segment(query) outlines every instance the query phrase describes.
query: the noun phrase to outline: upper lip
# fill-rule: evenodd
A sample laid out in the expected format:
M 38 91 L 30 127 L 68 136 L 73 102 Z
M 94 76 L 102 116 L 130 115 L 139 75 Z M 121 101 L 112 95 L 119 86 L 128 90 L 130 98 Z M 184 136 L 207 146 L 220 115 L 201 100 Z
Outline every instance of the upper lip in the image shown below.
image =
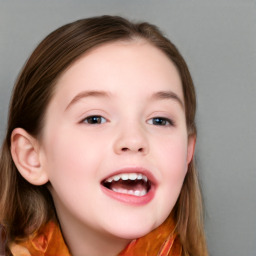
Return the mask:
M 155 177 L 152 172 L 145 168 L 141 167 L 126 167 L 117 170 L 111 173 L 103 179 L 102 179 L 101 183 L 102 183 L 107 180 L 107 179 L 111 177 L 119 174 L 130 173 L 136 173 L 145 175 L 148 179 L 152 185 L 157 185 L 157 181 Z

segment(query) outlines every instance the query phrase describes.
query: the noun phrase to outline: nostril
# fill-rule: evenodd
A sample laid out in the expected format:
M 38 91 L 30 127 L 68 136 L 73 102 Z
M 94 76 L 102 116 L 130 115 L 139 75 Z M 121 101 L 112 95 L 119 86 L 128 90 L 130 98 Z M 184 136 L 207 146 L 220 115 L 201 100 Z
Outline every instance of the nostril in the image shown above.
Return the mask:
M 142 152 L 145 150 L 143 148 L 139 148 L 136 150 L 132 150 L 126 147 L 125 147 L 121 149 L 123 152 L 126 152 L 130 150 L 133 151 Z

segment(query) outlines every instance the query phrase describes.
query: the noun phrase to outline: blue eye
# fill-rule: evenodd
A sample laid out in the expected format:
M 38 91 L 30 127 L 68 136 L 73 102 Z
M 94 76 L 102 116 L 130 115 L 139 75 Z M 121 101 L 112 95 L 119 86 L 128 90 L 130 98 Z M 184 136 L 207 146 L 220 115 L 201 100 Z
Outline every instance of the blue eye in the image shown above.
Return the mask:
M 88 124 L 94 124 L 92 125 L 97 124 L 102 124 L 106 122 L 107 121 L 104 117 L 95 115 L 96 116 L 89 116 L 82 120 L 84 121 L 81 122 Z
M 174 124 L 175 123 L 171 120 L 167 118 L 161 117 L 155 117 L 151 119 L 148 122 L 149 124 L 161 126 L 173 126 Z

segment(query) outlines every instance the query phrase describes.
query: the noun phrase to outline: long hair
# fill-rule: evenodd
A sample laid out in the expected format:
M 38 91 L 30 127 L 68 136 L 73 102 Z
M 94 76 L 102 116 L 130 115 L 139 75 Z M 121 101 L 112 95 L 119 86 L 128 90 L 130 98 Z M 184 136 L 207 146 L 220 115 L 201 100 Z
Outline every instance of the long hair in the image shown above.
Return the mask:
M 61 27 L 50 34 L 38 45 L 26 63 L 18 78 L 14 88 L 10 105 L 7 132 L 1 151 L 0 162 L 0 222 L 5 227 L 9 241 L 25 238 L 37 230 L 48 221 L 56 218 L 53 201 L 46 185 L 35 186 L 27 182 L 19 173 L 12 159 L 10 151 L 12 131 L 19 126 L 36 138 L 39 138 L 43 128 L 46 109 L 54 93 L 56 81 L 65 70 L 80 57 L 92 48 L 107 43 L 117 41 L 131 41 L 139 38 L 145 40 L 165 53 L 176 67 L 179 73 L 182 83 L 185 102 L 185 112 L 188 135 L 196 135 L 195 115 L 196 107 L 196 100 L 193 82 L 187 66 L 183 58 L 175 46 L 161 33 L 157 27 L 148 23 L 133 23 L 123 18 L 115 16 L 103 16 L 79 20 Z M 201 196 L 194 162 L 193 159 L 189 166 L 180 195 L 173 210 L 174 217 L 177 223 L 176 230 L 180 237 L 184 255 L 203 256 L 207 255 L 206 245 L 203 224 Z

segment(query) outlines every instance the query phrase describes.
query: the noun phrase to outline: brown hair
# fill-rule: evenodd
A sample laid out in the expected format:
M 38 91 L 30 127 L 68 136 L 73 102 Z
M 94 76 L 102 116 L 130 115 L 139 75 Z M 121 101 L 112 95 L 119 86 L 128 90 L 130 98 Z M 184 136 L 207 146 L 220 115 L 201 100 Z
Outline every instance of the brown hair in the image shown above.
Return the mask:
M 45 112 L 54 92 L 54 87 L 59 76 L 76 60 L 83 54 L 92 48 L 108 42 L 123 40 L 133 40 L 137 38 L 142 38 L 164 52 L 177 67 L 182 81 L 185 104 L 185 110 L 188 134 L 196 134 L 195 118 L 196 102 L 194 87 L 187 65 L 177 49 L 155 26 L 148 23 L 132 23 L 120 17 L 112 16 L 102 16 L 77 21 L 63 26 L 51 33 L 40 43 L 26 63 L 15 85 L 10 105 L 7 133 L 2 148 L 0 162 L 0 222 L 5 226 L 9 241 L 19 238 L 24 238 L 39 228 L 48 221 L 55 218 L 54 205 L 50 194 L 46 186 L 35 186 L 27 182 L 19 173 L 11 157 L 10 148 L 11 144 L 10 140 L 12 132 L 15 128 L 20 127 L 24 129 L 33 136 L 38 138 L 43 127 Z M 177 231 L 180 236 L 184 255 L 203 256 L 208 255 L 206 247 L 203 225 L 201 198 L 197 176 L 193 159 L 189 166 L 180 195 L 173 211 L 177 224 Z

